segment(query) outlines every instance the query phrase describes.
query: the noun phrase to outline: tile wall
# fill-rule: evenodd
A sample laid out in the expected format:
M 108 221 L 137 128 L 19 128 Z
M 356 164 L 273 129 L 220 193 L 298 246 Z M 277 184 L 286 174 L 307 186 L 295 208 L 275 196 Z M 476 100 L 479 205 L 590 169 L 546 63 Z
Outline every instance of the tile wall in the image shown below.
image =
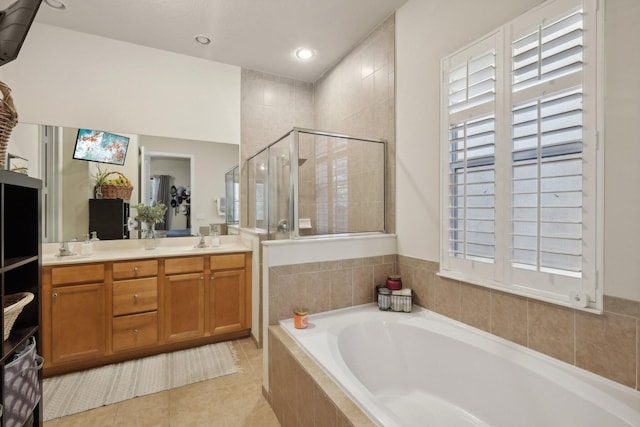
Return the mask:
M 310 426 L 321 427 L 347 427 L 351 426 L 366 427 L 375 426 L 369 419 L 322 370 L 279 326 L 269 328 L 269 347 L 271 355 L 269 362 L 269 375 L 271 382 L 271 392 L 263 391 L 280 423 L 284 427 Z
M 386 190 L 387 194 L 387 232 L 395 233 L 395 48 L 395 14 L 377 28 L 360 44 L 314 84 L 314 125 L 317 129 L 363 137 L 387 140 Z
M 310 313 L 317 313 L 366 303 L 374 301 L 375 284 L 384 282 L 389 274 L 393 273 L 395 266 L 395 255 L 371 257 L 271 267 L 269 271 L 269 324 L 274 325 L 280 320 L 292 317 L 294 308 L 299 307 L 307 307 Z
M 597 315 L 436 276 L 439 263 L 398 255 L 397 270 L 402 277 L 403 286 L 412 288 L 416 295 L 415 303 L 426 308 L 484 330 L 558 359 L 603 376 L 630 387 L 640 389 L 640 302 L 605 296 L 603 315 Z

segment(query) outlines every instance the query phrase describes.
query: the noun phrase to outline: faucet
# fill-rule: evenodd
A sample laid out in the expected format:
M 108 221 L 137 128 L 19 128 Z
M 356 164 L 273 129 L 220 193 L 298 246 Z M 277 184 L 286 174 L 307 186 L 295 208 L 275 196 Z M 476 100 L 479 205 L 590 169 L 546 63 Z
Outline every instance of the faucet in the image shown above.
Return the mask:
M 200 238 L 198 244 L 194 247 L 197 248 L 207 248 L 208 246 L 205 241 L 205 235 L 198 233 L 198 235 Z
M 61 257 L 64 256 L 68 256 L 77 255 L 69 249 L 68 242 L 66 241 L 62 241 L 60 245 L 59 251 L 59 255 L 57 255 Z
M 277 231 L 286 233 L 290 230 L 289 229 L 288 223 L 286 219 L 282 219 L 278 222 L 277 227 Z

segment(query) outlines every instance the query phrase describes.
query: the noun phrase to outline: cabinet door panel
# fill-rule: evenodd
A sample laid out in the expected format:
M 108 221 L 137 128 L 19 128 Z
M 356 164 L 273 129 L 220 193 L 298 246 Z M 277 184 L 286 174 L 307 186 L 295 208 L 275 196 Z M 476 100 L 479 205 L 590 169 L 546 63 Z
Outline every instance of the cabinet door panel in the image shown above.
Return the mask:
M 157 312 L 152 312 L 118 317 L 113 319 L 113 348 L 114 352 L 130 349 L 138 348 L 156 344 L 158 340 L 158 317 Z
M 164 281 L 165 337 L 168 340 L 178 340 L 197 337 L 204 335 L 204 291 L 205 279 L 203 273 L 189 274 L 166 276 Z
M 52 363 L 60 363 L 73 360 L 99 357 L 105 353 L 105 293 L 103 284 L 90 284 L 54 288 L 51 296 L 52 300 L 51 309 L 51 323 L 54 327 L 52 331 Z
M 117 316 L 125 314 L 130 314 L 148 311 L 157 310 L 158 306 L 157 277 L 119 281 L 113 282 L 113 315 Z
M 213 272 L 211 279 L 210 305 L 211 309 L 210 322 L 211 333 L 218 334 L 239 330 L 246 328 L 245 315 L 245 270 L 231 270 L 233 271 Z

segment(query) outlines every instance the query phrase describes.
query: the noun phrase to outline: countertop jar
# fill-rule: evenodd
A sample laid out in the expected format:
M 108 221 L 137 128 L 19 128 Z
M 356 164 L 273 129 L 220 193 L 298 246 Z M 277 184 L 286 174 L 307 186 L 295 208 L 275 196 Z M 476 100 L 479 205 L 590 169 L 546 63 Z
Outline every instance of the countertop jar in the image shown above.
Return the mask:
M 303 329 L 307 328 L 308 324 L 308 309 L 304 308 L 298 308 L 294 310 L 294 327 L 297 329 Z
M 399 275 L 393 274 L 395 275 L 389 275 L 387 278 L 386 285 L 388 289 L 393 290 L 400 290 L 402 287 L 402 283 L 401 276 Z
M 391 306 L 391 290 L 385 287 L 381 287 L 379 288 L 378 289 L 378 306 L 380 310 L 386 311 L 390 310 Z

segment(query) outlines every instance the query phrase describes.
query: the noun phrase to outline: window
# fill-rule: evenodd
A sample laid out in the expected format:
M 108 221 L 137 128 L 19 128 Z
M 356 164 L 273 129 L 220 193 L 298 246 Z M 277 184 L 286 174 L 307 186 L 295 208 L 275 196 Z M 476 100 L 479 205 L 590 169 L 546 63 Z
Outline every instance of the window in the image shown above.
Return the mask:
M 485 38 L 443 60 L 443 121 L 442 125 L 443 173 L 441 275 L 527 296 L 593 311 L 602 310 L 602 290 L 597 281 L 601 255 L 598 234 L 600 226 L 596 193 L 601 175 L 596 173 L 600 159 L 597 144 L 597 39 L 598 19 L 594 1 L 557 0 L 543 5 L 509 23 Z

